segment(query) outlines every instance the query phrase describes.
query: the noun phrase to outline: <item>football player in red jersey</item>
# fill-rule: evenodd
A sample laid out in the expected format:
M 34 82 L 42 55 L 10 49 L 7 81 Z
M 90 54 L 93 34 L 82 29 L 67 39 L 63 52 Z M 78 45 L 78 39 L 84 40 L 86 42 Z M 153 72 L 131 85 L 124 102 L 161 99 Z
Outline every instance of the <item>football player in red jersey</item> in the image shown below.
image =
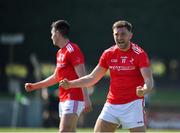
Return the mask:
M 130 41 L 132 37 L 132 26 L 128 21 L 121 20 L 114 23 L 112 28 L 113 30 L 113 34 L 115 42 L 115 45 L 104 51 L 100 59 L 98 64 L 94 70 L 90 74 L 75 80 L 71 80 L 65 79 L 60 81 L 60 85 L 65 89 L 76 87 L 90 87 L 96 83 L 104 76 L 108 69 L 110 70 L 110 85 L 106 103 L 103 108 L 101 113 L 98 118 L 94 130 L 96 132 L 114 132 L 120 124 L 123 128 L 128 129 L 132 132 L 145 132 L 146 130 L 145 123 L 144 108 L 144 95 L 148 94 L 152 90 L 153 86 L 153 81 L 152 72 L 151 72 L 149 59 L 145 51 L 139 46 L 135 44 Z
M 53 44 L 59 48 L 60 48 L 57 53 L 56 58 L 56 68 L 53 74 L 49 77 L 44 80 L 40 81 L 36 83 L 26 83 L 25 86 L 26 91 L 31 91 L 51 86 L 57 83 L 61 80 L 65 78 L 71 80 L 72 80 L 76 79 L 85 75 L 84 56 L 83 54 L 77 45 L 73 43 L 69 40 L 69 25 L 67 21 L 63 20 L 59 20 L 57 21 L 52 23 L 52 27 L 51 32 L 52 36 L 51 37 Z M 72 88 L 68 90 L 65 90 L 61 88 L 63 87 L 59 87 L 59 115 L 61 119 L 59 126 L 59 132 L 72 132 L 76 131 L 76 129 L 78 118 L 83 110 L 86 112 L 90 111 L 92 107 L 91 101 L 90 100 L 86 89 L 83 89 L 79 87 L 77 88 Z

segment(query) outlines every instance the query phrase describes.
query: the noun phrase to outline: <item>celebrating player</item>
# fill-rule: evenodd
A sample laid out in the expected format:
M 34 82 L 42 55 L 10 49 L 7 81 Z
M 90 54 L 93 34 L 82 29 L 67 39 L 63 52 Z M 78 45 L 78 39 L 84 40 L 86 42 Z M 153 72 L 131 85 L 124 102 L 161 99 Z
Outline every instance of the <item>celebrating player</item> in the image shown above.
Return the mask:
M 71 80 L 65 79 L 60 81 L 60 85 L 65 89 L 76 87 L 90 87 L 96 83 L 104 76 L 108 69 L 110 70 L 110 84 L 109 91 L 106 102 L 103 108 L 101 113 L 98 118 L 94 130 L 96 132 L 114 132 L 120 124 L 122 127 L 130 130 L 130 132 L 144 132 L 146 131 L 143 105 L 144 107 L 144 95 L 148 94 L 152 90 L 153 86 L 153 80 L 152 73 L 150 67 L 150 63 L 148 57 L 146 53 L 142 48 L 135 44 L 130 41 L 132 37 L 132 25 L 126 21 L 121 20 L 114 23 L 112 28 L 113 30 L 113 34 L 115 42 L 115 45 L 104 51 L 104 52 L 100 58 L 98 65 L 96 67 L 90 74 L 75 80 Z
M 36 83 L 26 83 L 25 86 L 26 91 L 31 91 L 36 90 L 42 88 L 51 86 L 57 83 L 61 80 L 65 78 L 69 79 L 70 80 L 76 79 L 85 75 L 84 57 L 83 54 L 77 45 L 69 41 L 69 24 L 64 20 L 59 20 L 57 21 L 52 23 L 52 27 L 51 32 L 52 36 L 51 37 L 52 40 L 54 45 L 60 48 L 56 56 L 57 61 L 56 68 L 53 75 L 52 75 L 46 79 Z M 68 90 L 65 90 L 61 88 L 63 87 L 59 87 L 60 94 L 59 95 L 59 115 L 61 119 L 59 126 L 59 132 L 74 132 L 76 129 L 78 118 L 83 109 L 87 112 L 91 110 L 91 102 L 87 93 L 86 89 L 79 88 L 72 88 Z

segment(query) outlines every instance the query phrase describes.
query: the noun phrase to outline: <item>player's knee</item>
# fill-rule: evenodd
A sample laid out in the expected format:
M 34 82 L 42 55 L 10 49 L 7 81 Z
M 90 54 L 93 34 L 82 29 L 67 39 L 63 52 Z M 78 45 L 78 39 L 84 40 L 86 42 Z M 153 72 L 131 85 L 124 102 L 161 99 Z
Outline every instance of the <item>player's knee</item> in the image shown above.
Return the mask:
M 99 132 L 99 131 L 95 126 L 94 129 L 94 133 Z
M 101 126 L 100 125 L 96 123 L 94 129 L 94 133 L 101 132 Z
M 102 131 L 97 128 L 96 129 L 95 127 L 94 132 L 95 133 L 101 132 Z
M 130 132 L 146 132 L 146 127 L 144 126 L 140 127 L 138 127 L 130 129 Z
M 97 132 L 98 132 L 97 123 L 97 121 L 94 127 L 94 133 Z
M 64 128 L 60 128 L 59 131 L 59 133 L 70 132 L 75 132 L 77 130 L 73 129 Z
M 68 132 L 75 132 L 75 129 L 73 125 L 71 124 L 66 124 L 62 126 L 59 128 L 59 133 Z
M 69 128 L 60 128 L 59 131 L 60 133 L 69 132 L 73 132 L 73 130 Z

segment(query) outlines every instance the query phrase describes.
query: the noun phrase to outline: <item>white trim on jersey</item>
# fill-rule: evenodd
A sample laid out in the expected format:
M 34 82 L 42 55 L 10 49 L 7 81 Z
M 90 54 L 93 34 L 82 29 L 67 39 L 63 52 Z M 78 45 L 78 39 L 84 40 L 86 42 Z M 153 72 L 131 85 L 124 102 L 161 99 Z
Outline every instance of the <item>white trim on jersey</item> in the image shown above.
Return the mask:
M 74 51 L 74 49 L 70 43 L 66 46 L 67 49 L 70 53 Z
M 142 50 L 136 46 L 137 45 L 132 44 L 132 48 L 135 53 L 138 54 L 142 53 Z

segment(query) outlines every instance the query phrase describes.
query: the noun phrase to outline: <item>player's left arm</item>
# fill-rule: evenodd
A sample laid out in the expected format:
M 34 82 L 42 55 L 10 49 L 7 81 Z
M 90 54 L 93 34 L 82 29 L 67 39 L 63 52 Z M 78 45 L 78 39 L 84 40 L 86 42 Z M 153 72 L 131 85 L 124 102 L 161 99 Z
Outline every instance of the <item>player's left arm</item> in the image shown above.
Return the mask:
M 151 68 L 149 67 L 142 67 L 140 70 L 141 73 L 144 79 L 144 86 L 139 86 L 137 87 L 137 91 L 136 92 L 139 97 L 141 97 L 151 92 L 152 89 L 154 85 L 154 84 Z
M 92 104 L 90 99 L 89 96 L 87 89 L 82 89 L 85 103 L 85 112 L 88 112 L 92 110 Z M 86 72 L 84 64 L 78 64 L 80 65 L 74 66 L 74 68 L 79 78 L 85 76 L 86 74 Z

